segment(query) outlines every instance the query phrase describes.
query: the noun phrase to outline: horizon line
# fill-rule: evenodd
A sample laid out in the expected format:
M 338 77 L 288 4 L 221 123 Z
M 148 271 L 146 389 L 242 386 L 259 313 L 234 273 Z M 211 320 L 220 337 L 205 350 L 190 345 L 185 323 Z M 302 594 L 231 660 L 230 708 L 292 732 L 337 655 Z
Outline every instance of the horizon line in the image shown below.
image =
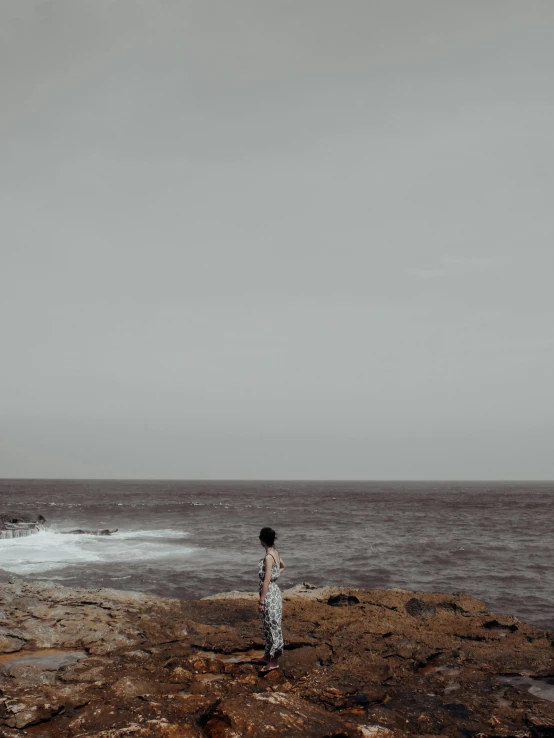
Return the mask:
M 196 483 L 339 483 L 349 484 L 354 483 L 377 484 L 405 483 L 422 484 L 428 483 L 469 484 L 483 484 L 487 483 L 504 484 L 554 484 L 554 479 L 527 479 L 521 478 L 513 479 L 491 478 L 391 478 L 384 479 L 356 478 L 341 478 L 329 479 L 305 478 L 163 478 L 103 477 L 0 477 L 0 483 L 11 482 L 62 482 L 66 481 L 79 482 L 141 482 L 146 483 L 155 482 Z

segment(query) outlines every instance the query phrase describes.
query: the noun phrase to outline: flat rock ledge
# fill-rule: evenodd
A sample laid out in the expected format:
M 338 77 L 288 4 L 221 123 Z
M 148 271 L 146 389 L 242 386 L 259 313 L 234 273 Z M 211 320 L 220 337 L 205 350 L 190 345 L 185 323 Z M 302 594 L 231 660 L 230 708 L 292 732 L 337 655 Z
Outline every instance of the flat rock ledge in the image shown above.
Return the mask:
M 543 698 L 554 692 L 554 633 L 522 623 L 515 617 L 491 613 L 480 600 L 467 595 L 299 586 L 284 592 L 284 630 L 286 646 L 280 669 L 262 677 L 251 659 L 261 654 L 262 641 L 255 593 L 232 593 L 197 601 L 177 601 L 112 590 L 77 590 L 44 583 L 5 580 L 0 583 L 0 737 L 9 738 L 27 735 L 42 738 L 292 738 L 374 738 L 454 736 L 461 738 L 538 738 L 554 736 L 554 702 Z

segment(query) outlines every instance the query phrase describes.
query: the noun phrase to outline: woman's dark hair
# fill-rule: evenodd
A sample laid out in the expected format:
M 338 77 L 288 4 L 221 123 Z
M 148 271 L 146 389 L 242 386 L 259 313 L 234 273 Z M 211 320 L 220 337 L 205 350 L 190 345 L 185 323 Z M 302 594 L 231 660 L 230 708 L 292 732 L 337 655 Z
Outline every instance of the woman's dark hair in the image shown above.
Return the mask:
M 259 537 L 262 542 L 266 545 L 270 547 L 274 545 L 275 540 L 277 536 L 276 532 L 270 527 L 264 527 L 260 532 Z

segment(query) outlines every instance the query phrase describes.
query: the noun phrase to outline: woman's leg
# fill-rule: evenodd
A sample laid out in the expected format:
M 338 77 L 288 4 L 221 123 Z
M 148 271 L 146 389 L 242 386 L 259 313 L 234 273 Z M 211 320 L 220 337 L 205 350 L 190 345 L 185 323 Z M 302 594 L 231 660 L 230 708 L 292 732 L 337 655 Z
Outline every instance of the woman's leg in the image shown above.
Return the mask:
M 270 658 L 269 652 L 271 647 L 270 642 L 271 638 L 271 634 L 266 615 L 265 608 L 262 614 L 262 631 L 265 642 L 265 646 L 264 657 L 252 659 L 251 663 L 263 665 L 265 666 L 269 662 Z
M 283 649 L 283 640 L 281 623 L 282 621 L 282 600 L 280 591 L 276 588 L 271 594 L 270 601 L 266 596 L 266 606 L 264 614 L 264 632 L 266 632 L 266 652 L 265 656 L 268 656 L 267 666 L 261 671 L 269 671 L 278 668 L 278 661 Z

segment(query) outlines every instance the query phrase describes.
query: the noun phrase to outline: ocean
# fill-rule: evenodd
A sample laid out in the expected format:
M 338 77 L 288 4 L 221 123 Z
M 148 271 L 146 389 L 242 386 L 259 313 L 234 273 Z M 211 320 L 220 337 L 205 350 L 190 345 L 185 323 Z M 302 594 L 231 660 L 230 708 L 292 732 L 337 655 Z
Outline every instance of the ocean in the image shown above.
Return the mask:
M 554 542 L 554 483 L 322 482 L 221 482 L 0 480 L 0 509 L 45 516 L 49 529 L 30 537 L 0 541 L 0 568 L 23 577 L 88 588 L 107 587 L 189 599 L 231 590 L 253 591 L 257 585 L 257 565 L 263 553 L 258 540 L 259 529 L 269 524 L 279 532 L 278 547 L 287 566 L 281 580 L 283 588 L 299 583 L 352 587 L 469 593 L 483 600 L 494 612 L 514 614 L 525 622 L 554 629 L 554 576 L 551 559 Z M 74 528 L 118 528 L 118 532 L 108 537 L 62 534 Z

